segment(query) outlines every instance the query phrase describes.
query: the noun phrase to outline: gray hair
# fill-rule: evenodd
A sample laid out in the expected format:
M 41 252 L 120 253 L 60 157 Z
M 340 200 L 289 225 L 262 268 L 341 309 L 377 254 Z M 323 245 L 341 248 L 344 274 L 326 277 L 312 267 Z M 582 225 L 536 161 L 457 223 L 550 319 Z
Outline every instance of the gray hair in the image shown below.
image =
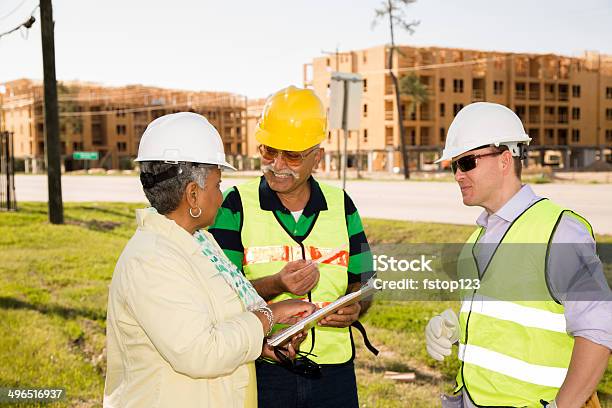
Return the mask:
M 203 189 L 205 185 L 206 179 L 211 169 L 218 168 L 218 165 L 209 165 L 193 163 L 185 163 L 171 164 L 161 161 L 140 162 L 140 169 L 141 173 L 152 173 L 156 175 L 166 171 L 173 166 L 179 166 L 179 174 L 175 177 L 156 183 L 152 188 L 143 188 L 145 194 L 152 207 L 156 209 L 158 213 L 165 215 L 177 209 L 181 201 L 187 185 L 191 182 L 195 182 L 199 187 Z

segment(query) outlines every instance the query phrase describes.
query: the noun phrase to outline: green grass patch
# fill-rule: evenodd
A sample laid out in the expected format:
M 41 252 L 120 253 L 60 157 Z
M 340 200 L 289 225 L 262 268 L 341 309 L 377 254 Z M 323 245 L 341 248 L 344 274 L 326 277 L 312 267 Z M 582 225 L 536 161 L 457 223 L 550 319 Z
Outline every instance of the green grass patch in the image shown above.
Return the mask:
M 0 387 L 64 387 L 67 391 L 67 401 L 46 406 L 94 407 L 101 405 L 104 383 L 105 320 L 108 289 L 115 263 L 135 227 L 134 210 L 143 205 L 119 203 L 65 203 L 66 225 L 59 226 L 48 224 L 46 203 L 20 203 L 20 211 L 15 213 L 0 213 Z M 372 358 L 362 345 L 359 335 L 355 336 L 357 347 L 357 371 L 361 404 L 368 407 L 429 407 L 437 404 L 439 394 L 451 390 L 459 363 L 454 356 L 440 363 L 429 358 L 424 347 L 424 329 L 430 317 L 449 307 L 458 310 L 458 304 L 449 302 L 398 302 L 386 301 L 375 304 L 363 321 L 372 340 L 382 351 L 378 358 Z M 371 242 L 377 244 L 463 242 L 472 231 L 471 226 L 365 219 L 364 226 Z M 416 382 L 400 384 L 384 378 L 384 371 L 410 371 L 416 373 Z M 599 388 L 601 393 L 612 394 L 612 370 L 610 366 Z M 599 242 L 612 242 L 612 236 L 598 236 Z M 608 405 L 610 396 L 602 395 L 603 405 Z M 11 407 L 36 405 L 20 404 Z

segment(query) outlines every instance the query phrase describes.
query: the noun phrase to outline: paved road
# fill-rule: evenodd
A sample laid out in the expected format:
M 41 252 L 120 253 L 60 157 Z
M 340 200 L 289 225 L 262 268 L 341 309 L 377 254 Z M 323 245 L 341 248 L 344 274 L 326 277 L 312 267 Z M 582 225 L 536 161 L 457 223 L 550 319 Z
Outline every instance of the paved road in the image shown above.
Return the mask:
M 461 224 L 473 224 L 481 209 L 462 206 L 460 199 L 460 193 L 455 183 L 439 182 L 365 181 L 348 181 L 347 190 L 355 202 L 361 214 L 365 217 L 404 220 L 442 222 Z M 552 183 L 532 186 L 537 194 L 548 197 L 557 202 L 573 209 L 587 218 L 593 225 L 596 232 L 601 233 L 612 234 L 612 184 L 560 184 Z M 63 176 L 62 181 L 64 202 L 100 201 L 147 202 L 137 177 L 119 176 Z M 47 201 L 47 191 L 46 176 L 17 175 L 16 180 L 17 199 L 21 201 Z M 222 184 L 223 189 L 243 182 L 247 179 L 226 178 Z M 331 184 L 340 185 L 335 180 Z

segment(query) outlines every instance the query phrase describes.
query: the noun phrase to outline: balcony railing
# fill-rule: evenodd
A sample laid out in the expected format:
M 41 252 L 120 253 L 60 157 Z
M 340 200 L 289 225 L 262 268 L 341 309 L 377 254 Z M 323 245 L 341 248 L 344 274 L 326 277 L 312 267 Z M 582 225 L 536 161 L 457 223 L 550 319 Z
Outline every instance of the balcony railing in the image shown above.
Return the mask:
M 525 99 L 526 95 L 526 91 L 524 90 L 516 90 L 515 93 L 515 98 L 518 99 Z
M 473 89 L 472 95 L 472 99 L 476 101 L 483 101 L 485 97 L 485 93 L 484 89 Z
M 385 111 L 385 120 L 393 120 L 393 111 Z
M 540 123 L 540 116 L 538 115 L 530 115 L 529 118 L 529 123 L 536 124 Z
M 530 91 L 529 94 L 529 99 L 532 100 L 539 100 L 540 98 L 540 92 L 538 91 Z
M 515 75 L 518 77 L 526 77 L 527 75 L 527 69 L 522 67 L 515 69 Z

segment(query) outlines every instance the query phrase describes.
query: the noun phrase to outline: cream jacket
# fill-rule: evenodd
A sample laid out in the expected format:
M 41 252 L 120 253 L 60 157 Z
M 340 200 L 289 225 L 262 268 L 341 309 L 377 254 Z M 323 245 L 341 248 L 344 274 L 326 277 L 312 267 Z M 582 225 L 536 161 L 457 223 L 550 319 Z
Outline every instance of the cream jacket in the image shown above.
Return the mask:
M 186 230 L 164 216 L 148 210 L 137 210 L 138 229 L 126 246 L 117 263 L 110 287 L 107 320 L 107 370 L 104 397 L 104 407 L 149 407 L 240 407 L 256 405 L 255 379 L 252 362 L 260 355 L 263 339 L 263 330 L 260 320 L 252 313 L 246 312 L 235 292 L 200 251 L 196 241 Z M 213 242 L 215 238 L 205 232 Z

